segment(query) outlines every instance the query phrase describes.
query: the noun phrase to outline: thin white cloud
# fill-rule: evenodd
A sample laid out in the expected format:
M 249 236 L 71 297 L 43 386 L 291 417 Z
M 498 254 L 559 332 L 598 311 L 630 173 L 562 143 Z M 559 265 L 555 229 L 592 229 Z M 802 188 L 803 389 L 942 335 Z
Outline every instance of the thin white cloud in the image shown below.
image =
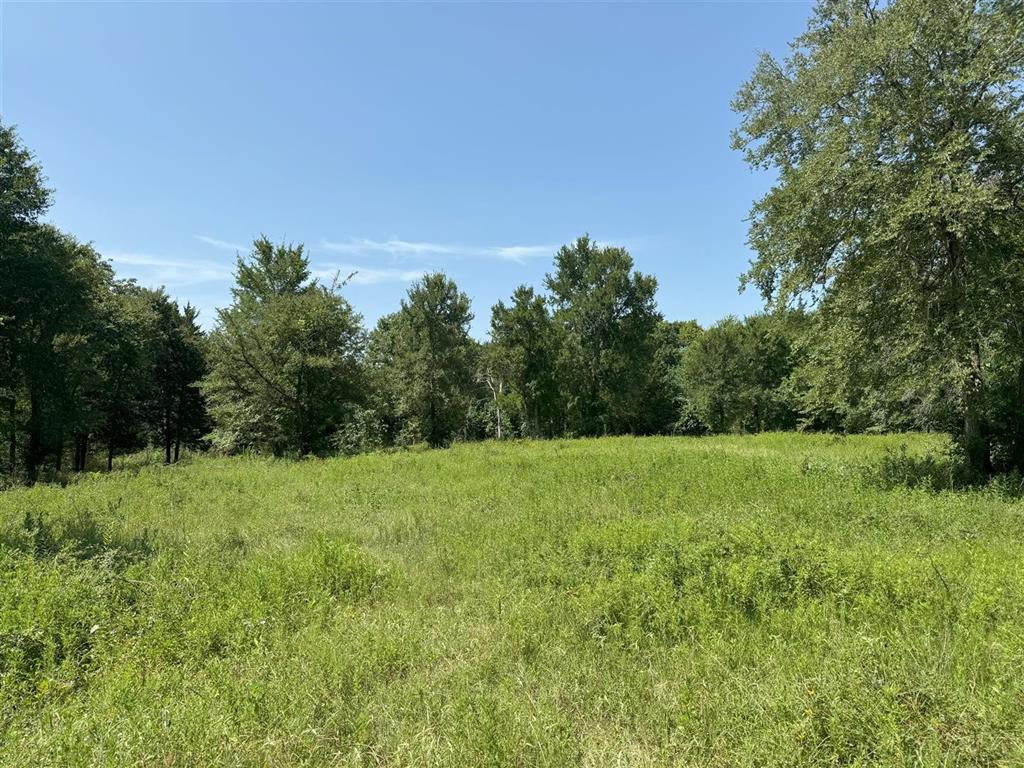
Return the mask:
M 391 255 L 452 255 L 459 252 L 458 248 L 442 244 L 423 242 L 415 242 L 392 239 L 385 241 L 376 241 L 368 239 L 353 239 L 344 243 L 324 241 L 320 244 L 323 249 L 344 254 L 369 254 L 373 253 Z
M 345 242 L 322 241 L 319 247 L 328 251 L 350 255 L 386 255 L 394 257 L 441 256 L 491 258 L 520 262 L 534 257 L 553 254 L 557 250 L 557 246 L 547 245 L 485 246 L 471 246 L 456 244 L 406 241 L 394 238 L 382 241 L 355 238 Z
M 538 256 L 551 255 L 557 250 L 557 246 L 545 245 L 531 245 L 529 246 L 514 246 L 496 247 L 489 249 L 499 258 L 519 261 Z
M 330 280 L 337 277 L 348 285 L 373 285 L 385 283 L 410 283 L 421 278 L 428 270 L 423 268 L 407 270 L 392 268 L 375 268 L 346 264 L 320 267 L 311 270 L 313 276 L 321 280 Z
M 222 240 L 204 235 L 197 234 L 192 236 L 197 240 L 209 245 L 220 249 L 238 252 L 244 252 L 249 250 L 246 246 L 227 241 Z
M 233 266 L 203 259 L 194 260 L 172 259 L 150 254 L 131 252 L 107 252 L 104 257 L 112 264 L 119 275 L 135 278 L 145 285 L 161 285 L 169 287 L 177 287 L 212 282 L 220 282 L 231 279 L 233 275 Z
M 177 259 L 137 252 L 107 252 L 105 257 L 114 267 L 119 276 L 134 278 L 144 285 L 176 288 L 205 283 L 228 283 L 234 280 L 234 265 L 205 259 Z M 387 283 L 410 283 L 421 278 L 429 269 L 424 267 L 411 269 L 368 267 L 351 263 L 333 264 L 313 265 L 310 275 L 323 281 L 332 280 L 336 277 L 350 285 L 373 285 Z

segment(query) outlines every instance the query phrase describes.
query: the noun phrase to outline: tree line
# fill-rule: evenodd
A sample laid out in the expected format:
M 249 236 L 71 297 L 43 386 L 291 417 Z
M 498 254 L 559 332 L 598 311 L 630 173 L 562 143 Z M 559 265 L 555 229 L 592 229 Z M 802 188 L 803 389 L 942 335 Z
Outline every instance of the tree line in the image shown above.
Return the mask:
M 93 248 L 41 221 L 51 199 L 40 169 L 10 126 L 0 126 L 0 424 L 7 439 L 6 474 L 27 479 L 106 464 L 122 453 L 158 445 L 170 464 L 183 447 L 298 456 L 489 438 L 745 432 L 799 428 L 842 432 L 935 429 L 952 432 L 968 466 L 980 474 L 1024 468 L 1024 12 L 1018 1 L 841 0 L 819 4 L 787 59 L 763 58 L 733 104 L 742 118 L 733 142 L 753 167 L 775 169 L 779 181 L 752 209 L 749 239 L 757 255 L 742 280 L 765 296 L 766 311 L 744 319 L 728 317 L 709 327 L 664 319 L 656 308 L 656 278 L 637 271 L 626 249 L 599 244 L 585 235 L 559 249 L 541 288 L 522 285 L 491 309 L 489 339 L 482 343 L 470 336 L 471 301 L 445 273 L 426 274 L 412 285 L 399 308 L 368 330 L 342 294 L 344 282 L 313 279 L 304 246 L 259 239 L 238 259 L 231 305 L 218 311 L 213 330 L 203 333 L 195 308 L 115 275 Z
M 109 264 L 89 245 L 39 220 L 50 204 L 51 194 L 29 152 L 22 146 L 12 128 L 0 125 L 0 401 L 4 415 L 0 418 L 7 445 L 5 474 L 34 481 L 42 471 L 84 470 L 97 453 L 109 469 L 116 455 L 151 445 L 161 446 L 168 463 L 178 459 L 182 446 L 197 446 L 209 428 L 204 399 L 198 385 L 207 372 L 206 343 L 193 306 L 180 306 L 161 289 L 142 288 L 133 281 L 116 279 Z

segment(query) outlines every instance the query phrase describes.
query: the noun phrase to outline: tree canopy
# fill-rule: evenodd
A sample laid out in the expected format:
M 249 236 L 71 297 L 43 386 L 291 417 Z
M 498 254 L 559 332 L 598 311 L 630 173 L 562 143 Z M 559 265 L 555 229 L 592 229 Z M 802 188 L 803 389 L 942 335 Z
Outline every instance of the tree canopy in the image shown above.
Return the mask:
M 935 2 L 906 0 L 884 4 L 870 0 L 843 0 L 819 3 L 806 30 L 783 62 L 765 55 L 734 102 L 743 119 L 733 141 L 753 166 L 775 169 L 779 182 L 754 205 L 749 238 L 758 255 L 745 279 L 776 305 L 818 300 L 842 324 L 866 337 L 927 350 L 927 360 L 955 385 L 962 420 L 959 435 L 973 466 L 989 469 L 995 447 L 987 388 L 995 346 L 1019 348 L 1017 329 L 1024 292 L 1024 19 L 1019 3 L 1005 0 Z
M 208 339 L 209 373 L 203 385 L 216 426 L 213 442 L 226 450 L 265 449 L 276 455 L 301 455 L 325 451 L 363 398 L 359 361 L 365 341 L 360 318 L 334 288 L 312 279 L 303 246 L 275 245 L 263 236 L 255 241 L 249 258 L 238 257 L 234 303 L 218 313 L 218 324 Z
M 469 325 L 472 319 L 469 298 L 442 272 L 427 274 L 409 289 L 399 311 L 380 320 L 371 339 L 371 364 L 376 367 L 377 381 L 391 394 L 386 399 L 393 411 L 387 416 L 400 443 L 424 441 L 433 447 L 449 444 L 465 426 L 474 388 L 475 346 L 469 334 Z
M 647 431 L 648 423 L 645 402 L 657 378 L 653 365 L 655 351 L 654 334 L 661 319 L 655 305 L 656 279 L 633 270 L 633 257 L 623 248 L 599 245 L 585 234 L 572 244 L 561 247 L 555 256 L 555 271 L 544 281 L 550 293 L 556 328 L 562 337 L 558 360 L 568 432 L 584 435 Z

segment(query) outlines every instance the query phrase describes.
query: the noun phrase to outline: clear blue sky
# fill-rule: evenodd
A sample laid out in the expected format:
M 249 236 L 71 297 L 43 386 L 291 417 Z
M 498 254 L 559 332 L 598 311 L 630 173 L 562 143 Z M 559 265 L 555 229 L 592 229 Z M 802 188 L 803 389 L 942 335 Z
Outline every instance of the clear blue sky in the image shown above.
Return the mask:
M 556 246 L 586 231 L 598 240 L 628 246 L 639 268 L 659 278 L 658 305 L 667 318 L 711 322 L 725 315 L 750 313 L 762 305 L 755 293 L 738 294 L 738 276 L 749 261 L 744 220 L 752 202 L 772 180 L 748 169 L 728 144 L 736 119 L 728 104 L 762 50 L 780 54 L 801 30 L 812 7 L 807 2 L 781 3 L 379 5 L 196 3 L 15 3 L 7 0 L 2 8 L 2 120 L 16 125 L 57 192 L 50 218 L 112 259 L 117 271 L 201 306 L 206 325 L 228 300 L 235 251 L 258 234 L 306 243 L 317 272 L 360 270 L 344 293 L 370 324 L 397 306 L 410 280 L 426 269 L 444 269 L 473 298 L 475 335 L 486 335 L 491 305 L 523 282 L 540 287 Z

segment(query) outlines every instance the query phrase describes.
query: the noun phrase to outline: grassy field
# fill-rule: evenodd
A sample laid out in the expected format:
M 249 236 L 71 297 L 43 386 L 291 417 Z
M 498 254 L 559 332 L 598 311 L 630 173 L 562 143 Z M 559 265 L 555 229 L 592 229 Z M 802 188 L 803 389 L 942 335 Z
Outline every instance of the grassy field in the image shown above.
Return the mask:
M 903 442 L 913 456 L 942 448 L 939 438 L 765 435 L 756 437 L 623 439 L 463 445 L 450 450 L 303 461 L 198 458 L 177 468 L 156 466 L 87 477 L 69 486 L 12 490 L 0 494 L 0 764 L 5 766 L 252 765 L 525 766 L 1024 765 L 1024 503 L 991 491 L 952 492 L 880 487 L 864 471 Z

